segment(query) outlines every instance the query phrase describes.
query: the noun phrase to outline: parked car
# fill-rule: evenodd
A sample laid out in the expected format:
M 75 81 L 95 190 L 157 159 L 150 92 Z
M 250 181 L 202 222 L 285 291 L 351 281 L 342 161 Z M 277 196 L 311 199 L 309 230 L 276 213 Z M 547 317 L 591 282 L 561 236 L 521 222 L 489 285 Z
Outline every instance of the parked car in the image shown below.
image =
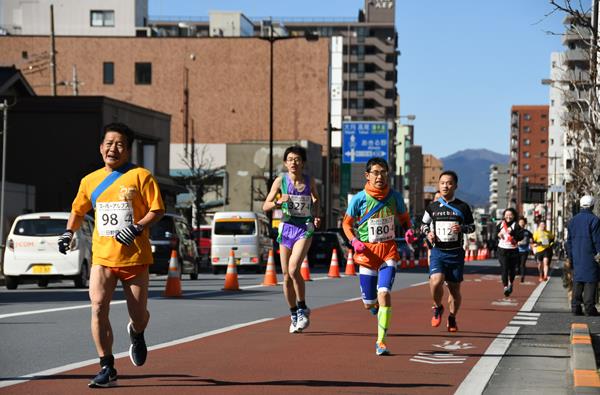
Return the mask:
M 210 263 L 211 243 L 211 225 L 201 225 L 200 228 L 194 229 L 192 233 L 195 241 L 196 241 L 202 265 L 207 267 Z
M 217 212 L 213 218 L 211 242 L 211 257 L 213 273 L 225 272 L 228 263 L 231 249 L 233 250 L 236 264 L 240 266 L 253 267 L 257 273 L 261 273 L 266 265 L 269 251 L 273 248 L 268 219 L 265 215 L 252 212 L 235 211 L 237 212 Z
M 167 213 L 156 223 L 151 226 L 150 231 L 150 241 L 155 264 L 150 265 L 150 273 L 161 274 L 167 274 L 172 250 L 174 249 L 177 251 L 180 274 L 189 274 L 191 280 L 197 280 L 200 267 L 200 260 L 196 244 L 192 236 L 191 228 L 184 217 L 174 214 Z
M 345 267 L 346 261 L 350 250 L 342 237 L 338 232 L 322 231 L 318 231 L 313 233 L 313 239 L 307 255 L 310 266 L 319 265 L 330 265 L 333 249 L 335 248 L 337 252 L 338 263 L 340 267 Z
M 28 279 L 37 280 L 39 287 L 46 287 L 51 280 L 67 278 L 73 280 L 76 288 L 86 288 L 88 284 L 90 268 L 92 261 L 92 235 L 94 227 L 94 221 L 92 217 L 86 215 L 79 230 L 75 232 L 70 248 L 66 255 L 59 252 L 58 247 L 58 239 L 65 231 L 70 213 L 66 212 L 45 212 L 21 215 L 16 218 L 8 234 L 3 263 L 6 289 L 16 289 L 21 281 Z

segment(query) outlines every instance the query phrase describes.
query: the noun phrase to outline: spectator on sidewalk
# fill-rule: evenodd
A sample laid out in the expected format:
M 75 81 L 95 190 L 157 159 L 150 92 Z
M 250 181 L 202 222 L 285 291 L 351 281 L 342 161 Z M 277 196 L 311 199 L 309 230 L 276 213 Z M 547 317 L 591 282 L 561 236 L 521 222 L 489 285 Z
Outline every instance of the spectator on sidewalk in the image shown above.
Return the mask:
M 599 316 L 595 304 L 596 300 L 597 284 L 599 280 L 600 246 L 600 219 L 592 212 L 595 202 L 594 197 L 585 194 L 580 200 L 580 212 L 572 218 L 568 225 L 567 252 L 573 269 L 573 292 L 571 306 L 573 315 L 580 315 L 584 312 L 590 316 Z M 585 310 L 582 310 L 582 302 Z

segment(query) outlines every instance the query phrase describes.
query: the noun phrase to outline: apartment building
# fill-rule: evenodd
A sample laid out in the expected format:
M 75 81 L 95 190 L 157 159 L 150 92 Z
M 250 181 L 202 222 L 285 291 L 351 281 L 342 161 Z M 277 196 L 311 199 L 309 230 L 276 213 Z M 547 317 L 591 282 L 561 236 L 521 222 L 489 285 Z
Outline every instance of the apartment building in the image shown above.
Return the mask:
M 520 212 L 524 210 L 523 204 L 544 203 L 548 184 L 548 111 L 548 105 L 516 105 L 511 107 L 510 157 L 509 174 L 510 172 L 509 204 Z

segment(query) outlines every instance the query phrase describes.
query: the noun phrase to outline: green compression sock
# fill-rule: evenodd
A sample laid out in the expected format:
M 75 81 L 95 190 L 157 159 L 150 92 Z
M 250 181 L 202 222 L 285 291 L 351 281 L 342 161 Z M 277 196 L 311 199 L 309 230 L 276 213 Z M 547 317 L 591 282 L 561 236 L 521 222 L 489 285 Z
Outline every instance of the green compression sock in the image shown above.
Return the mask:
M 391 307 L 386 307 L 380 306 L 378 313 L 378 335 L 377 342 L 384 342 L 388 330 L 391 317 L 391 311 L 392 311 Z

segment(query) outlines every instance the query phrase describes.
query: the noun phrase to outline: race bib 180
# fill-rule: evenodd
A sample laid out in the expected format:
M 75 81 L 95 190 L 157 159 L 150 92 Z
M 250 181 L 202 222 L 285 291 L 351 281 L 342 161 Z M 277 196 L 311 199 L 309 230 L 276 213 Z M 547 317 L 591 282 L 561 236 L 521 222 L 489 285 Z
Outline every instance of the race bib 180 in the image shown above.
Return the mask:
M 370 218 L 368 221 L 368 229 L 369 243 L 383 242 L 394 239 L 395 233 L 394 220 L 393 216 L 382 218 Z
M 112 237 L 121 229 L 133 223 L 133 211 L 129 201 L 123 201 L 121 202 L 98 202 L 96 206 L 96 227 L 100 236 L 107 236 Z
M 288 209 L 291 216 L 300 217 L 307 217 L 311 216 L 311 204 L 312 200 L 311 196 L 301 195 L 289 195 L 289 199 L 290 199 L 287 203 Z
M 452 232 L 452 227 L 459 224 L 457 221 L 435 221 L 435 233 L 438 239 L 442 242 L 452 242 L 458 240 L 458 233 Z

